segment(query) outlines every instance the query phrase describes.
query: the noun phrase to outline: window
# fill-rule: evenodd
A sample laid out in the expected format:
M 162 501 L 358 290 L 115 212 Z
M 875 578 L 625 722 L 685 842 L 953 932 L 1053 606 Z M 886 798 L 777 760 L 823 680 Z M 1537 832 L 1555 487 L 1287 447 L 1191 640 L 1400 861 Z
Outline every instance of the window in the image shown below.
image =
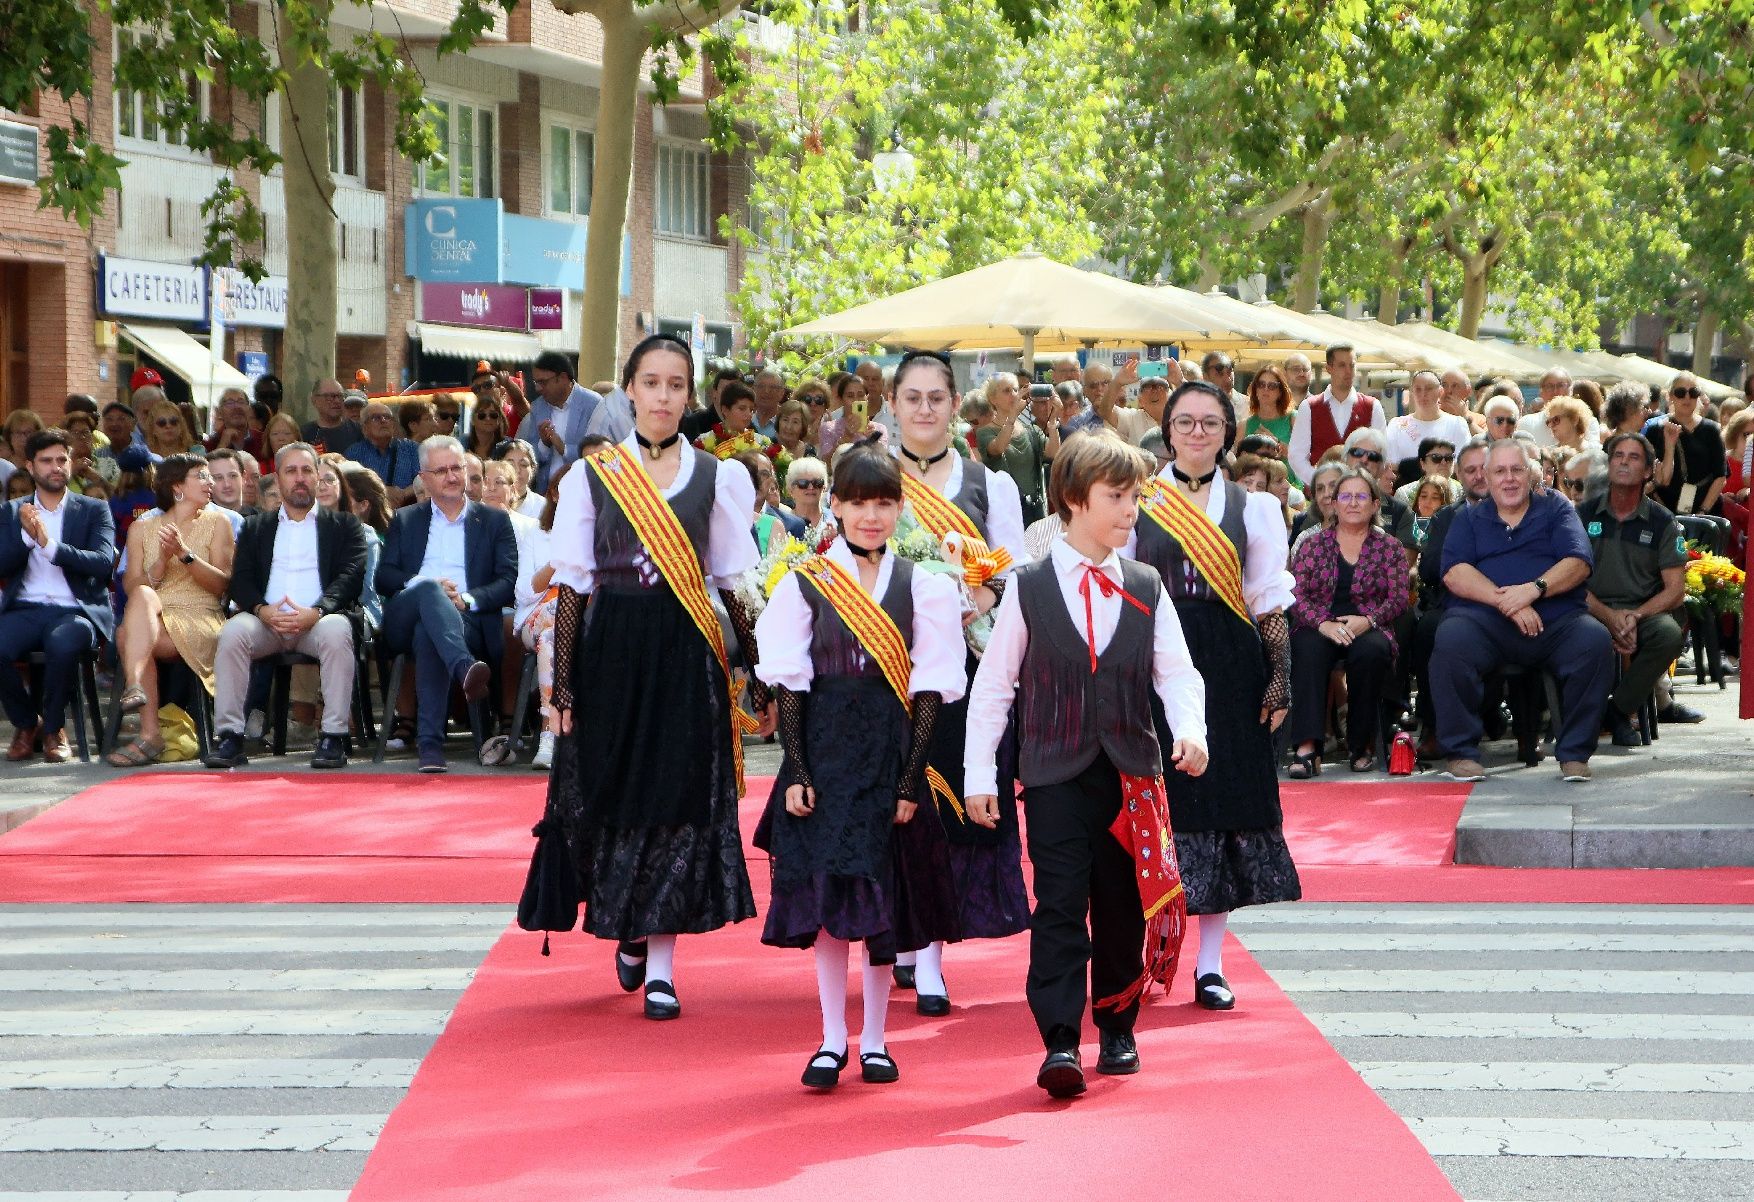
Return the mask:
M 358 89 L 338 85 L 331 94 L 329 103 L 330 169 L 333 175 L 357 181 L 363 180 L 365 172 L 365 107 Z
M 167 130 L 160 121 L 166 102 L 157 101 L 134 91 L 118 81 L 115 91 L 116 119 L 116 132 L 118 139 L 132 139 L 168 147 L 187 147 L 186 132 Z M 206 84 L 200 81 L 193 71 L 184 76 L 187 89 L 198 106 L 199 115 L 204 118 L 208 115 L 209 95 Z M 144 40 L 141 34 L 127 29 L 116 32 L 116 47 L 118 59 Z
M 656 185 L 655 226 L 657 234 L 705 240 L 710 234 L 710 195 L 707 152 L 704 148 L 674 144 L 660 144 L 658 148 Z
M 554 125 L 549 128 L 548 162 L 548 210 L 559 216 L 589 216 L 593 175 L 594 134 L 590 131 Z
M 422 165 L 417 172 L 417 186 L 423 193 L 472 198 L 489 198 L 496 195 L 497 113 L 495 106 L 441 98 L 428 98 L 429 114 L 438 137 L 441 157 Z

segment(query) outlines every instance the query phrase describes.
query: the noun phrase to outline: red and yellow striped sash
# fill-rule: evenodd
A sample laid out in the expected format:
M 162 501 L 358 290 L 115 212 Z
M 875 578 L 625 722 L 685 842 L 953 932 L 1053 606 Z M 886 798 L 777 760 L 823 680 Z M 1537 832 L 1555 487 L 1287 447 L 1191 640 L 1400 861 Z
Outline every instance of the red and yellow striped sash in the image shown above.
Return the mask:
M 1140 510 L 1174 538 L 1223 602 L 1245 621 L 1252 622 L 1243 593 L 1241 561 L 1235 546 L 1205 511 L 1177 489 L 1154 477 L 1140 490 Z
M 642 465 L 619 444 L 612 444 L 587 457 L 598 477 L 633 526 L 650 558 L 715 654 L 728 681 L 736 784 L 740 797 L 744 787 L 742 735 L 757 730 L 759 725 L 739 707 L 740 688 L 731 676 L 721 626 L 708 594 L 700 562 L 679 520 Z
M 816 555 L 800 561 L 794 569 L 802 579 L 809 582 L 837 612 L 881 671 L 910 717 L 913 709 L 910 688 L 911 658 L 905 639 L 892 618 L 844 568 L 824 556 Z M 937 769 L 928 766 L 925 776 L 932 794 L 947 801 L 959 820 L 965 819 L 961 803 Z
M 970 518 L 960 509 L 929 484 L 903 472 L 902 480 L 905 499 L 912 506 L 916 519 L 941 540 L 952 529 L 962 536 L 965 546 L 963 559 L 964 577 L 969 589 L 977 588 L 1007 570 L 1014 562 L 1009 552 L 1002 548 L 995 550 L 989 547 Z M 975 470 L 971 465 L 963 470 Z

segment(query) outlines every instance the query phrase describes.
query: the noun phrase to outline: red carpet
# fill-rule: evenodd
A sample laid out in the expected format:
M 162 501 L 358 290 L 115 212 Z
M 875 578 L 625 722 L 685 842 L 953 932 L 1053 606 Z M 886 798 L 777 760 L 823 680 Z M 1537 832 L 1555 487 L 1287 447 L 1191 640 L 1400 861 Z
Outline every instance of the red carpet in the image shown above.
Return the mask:
M 1065 1202 L 1069 1198 L 1224 1197 L 1329 1202 L 1455 1200 L 1458 1196 L 1411 1134 L 1240 948 L 1232 944 L 1226 964 L 1245 1006 L 1226 1016 L 1199 1011 L 1186 1000 L 1190 982 L 1179 976 L 1174 1004 L 1156 998 L 1140 1018 L 1141 1075 L 1118 1080 L 1095 1076 L 1085 1098 L 1052 1103 L 1032 1084 L 1040 1047 L 1021 995 L 1025 950 L 1022 939 L 953 948 L 949 967 L 958 1010 L 947 1020 L 920 1019 L 905 994 L 892 1001 L 889 1045 L 902 1068 L 902 1082 L 884 1088 L 859 1082 L 855 1064 L 830 1096 L 810 1095 L 796 1080 L 820 1033 L 810 955 L 757 947 L 749 925 L 680 942 L 678 976 L 686 1013 L 678 1023 L 650 1024 L 612 983 L 609 945 L 569 935 L 545 961 L 534 937 L 512 931 L 492 951 L 369 1159 L 352 1202 L 551 1202 L 558 1198 L 656 1200 L 717 1195 L 804 1202 L 884 1197 Z M 1369 1189 L 1345 1163 L 1358 1149 L 1369 1149 Z

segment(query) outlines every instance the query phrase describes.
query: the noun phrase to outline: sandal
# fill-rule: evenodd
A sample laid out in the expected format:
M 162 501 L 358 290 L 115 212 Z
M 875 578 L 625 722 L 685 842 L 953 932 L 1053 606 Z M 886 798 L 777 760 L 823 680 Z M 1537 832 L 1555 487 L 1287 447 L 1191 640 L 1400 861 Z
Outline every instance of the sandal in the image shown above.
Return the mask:
M 146 695 L 140 686 L 136 685 L 127 687 L 119 698 L 119 708 L 121 713 L 125 714 L 132 713 L 144 707 L 147 701 Z
M 1376 766 L 1376 757 L 1373 752 L 1360 754 L 1352 758 L 1349 765 L 1350 769 L 1353 773 L 1362 773 L 1372 771 Z
M 1290 779 L 1297 780 L 1303 780 L 1319 777 L 1321 768 L 1319 752 L 1307 754 L 1294 754 L 1292 763 L 1289 768 L 1287 774 Z
M 111 766 L 120 768 L 139 767 L 154 763 L 164 751 L 166 744 L 162 738 L 153 739 L 137 738 L 126 746 L 117 748 L 106 757 L 106 762 Z

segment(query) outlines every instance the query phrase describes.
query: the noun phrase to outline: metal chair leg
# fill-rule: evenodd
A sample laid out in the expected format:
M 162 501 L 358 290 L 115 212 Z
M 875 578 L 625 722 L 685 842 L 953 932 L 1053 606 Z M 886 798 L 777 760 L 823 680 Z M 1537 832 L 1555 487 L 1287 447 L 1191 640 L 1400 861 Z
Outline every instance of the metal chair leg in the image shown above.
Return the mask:
M 290 706 L 291 666 L 276 661 L 272 672 L 269 697 L 269 712 L 272 725 L 272 754 L 279 758 L 285 755 Z
M 386 719 L 380 726 L 373 758 L 373 764 L 382 764 L 385 759 L 387 742 L 395 728 L 394 718 L 396 698 L 399 697 L 406 656 L 397 654 L 392 663 L 386 685 L 383 711 Z
M 535 684 L 536 672 L 536 654 L 533 650 L 525 659 L 520 678 L 518 696 L 514 711 L 511 734 L 511 745 L 514 758 L 522 752 L 525 741 L 524 734 L 531 692 Z

